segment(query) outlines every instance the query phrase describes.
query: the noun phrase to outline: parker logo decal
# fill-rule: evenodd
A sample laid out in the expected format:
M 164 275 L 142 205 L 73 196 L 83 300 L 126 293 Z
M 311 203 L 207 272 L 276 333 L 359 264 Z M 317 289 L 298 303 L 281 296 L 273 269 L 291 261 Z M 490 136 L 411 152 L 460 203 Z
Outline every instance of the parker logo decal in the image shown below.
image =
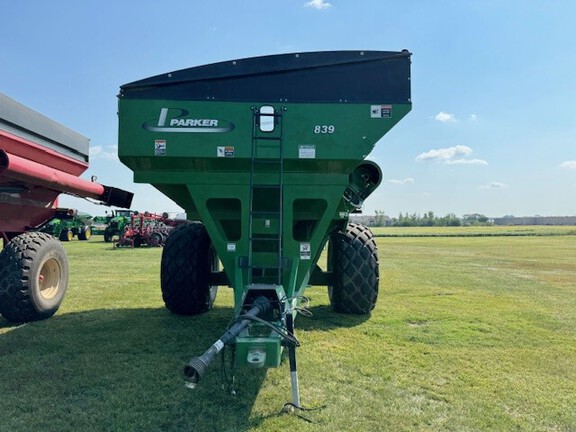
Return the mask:
M 188 110 L 177 108 L 161 108 L 159 116 L 157 121 L 148 121 L 142 124 L 143 129 L 152 132 L 175 133 L 223 133 L 232 131 L 236 126 L 232 123 L 224 120 L 204 118 L 196 118 L 191 116 Z

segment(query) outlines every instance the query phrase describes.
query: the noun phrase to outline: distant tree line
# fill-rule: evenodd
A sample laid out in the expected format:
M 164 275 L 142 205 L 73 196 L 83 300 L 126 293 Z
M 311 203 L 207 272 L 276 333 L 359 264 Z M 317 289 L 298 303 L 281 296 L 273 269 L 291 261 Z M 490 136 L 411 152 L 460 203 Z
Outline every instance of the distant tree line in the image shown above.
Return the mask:
M 492 221 L 486 216 L 478 213 L 471 214 L 467 214 L 460 218 L 451 212 L 445 216 L 437 216 L 431 211 L 427 212 L 422 215 L 415 213 L 409 214 L 408 212 L 399 214 L 398 217 L 391 218 L 386 215 L 384 211 L 376 211 L 373 222 L 374 226 L 388 226 L 411 227 L 456 226 L 470 226 L 493 225 Z

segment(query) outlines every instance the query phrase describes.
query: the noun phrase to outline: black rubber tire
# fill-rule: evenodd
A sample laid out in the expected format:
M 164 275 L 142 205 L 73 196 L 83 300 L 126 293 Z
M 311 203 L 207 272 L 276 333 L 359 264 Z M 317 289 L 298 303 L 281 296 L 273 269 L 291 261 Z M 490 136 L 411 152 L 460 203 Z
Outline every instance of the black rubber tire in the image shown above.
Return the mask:
M 89 226 L 85 226 L 80 228 L 79 227 L 78 239 L 82 241 L 86 241 L 90 239 L 91 235 L 91 229 Z
M 147 242 L 148 246 L 157 247 L 162 246 L 164 240 L 162 234 L 159 232 L 154 232 L 149 235 Z
M 132 246 L 136 248 L 138 248 L 144 244 L 144 240 L 142 236 L 140 235 L 135 235 L 130 239 L 132 240 L 128 240 L 128 242 L 132 241 Z
M 161 269 L 161 285 L 162 295 L 165 305 L 171 312 L 182 315 L 195 315 L 208 311 L 213 305 L 217 291 L 217 286 L 210 286 L 208 281 L 210 272 L 218 268 L 218 259 L 205 227 L 200 223 L 181 224 L 172 230 L 167 239 L 162 252 Z
M 71 241 L 73 237 L 73 235 L 72 230 L 68 229 L 63 229 L 65 230 L 62 230 L 59 236 L 59 240 L 64 242 Z
M 11 240 L 0 254 L 0 313 L 8 320 L 14 322 L 28 322 L 48 318 L 56 312 L 62 303 L 68 284 L 68 265 L 65 250 L 59 241 L 49 234 L 38 232 L 29 232 L 20 235 Z
M 113 242 L 113 238 L 116 233 L 110 230 L 105 230 L 103 235 L 104 237 L 104 241 L 107 243 Z
M 378 295 L 379 279 L 379 272 L 377 246 L 372 232 L 365 226 L 355 223 L 349 223 L 346 232 L 338 232 L 331 236 L 328 249 L 328 268 L 333 274 L 333 285 L 328 287 L 328 292 L 331 305 L 336 312 L 361 315 L 370 313 L 375 307 Z

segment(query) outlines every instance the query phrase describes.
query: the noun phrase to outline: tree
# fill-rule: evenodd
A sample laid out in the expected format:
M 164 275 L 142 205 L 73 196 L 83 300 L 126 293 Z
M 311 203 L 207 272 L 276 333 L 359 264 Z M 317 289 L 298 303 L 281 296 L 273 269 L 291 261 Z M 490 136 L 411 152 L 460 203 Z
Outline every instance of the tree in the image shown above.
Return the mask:
M 468 214 L 464 215 L 462 220 L 465 226 L 466 225 L 473 225 L 471 226 L 485 225 L 489 224 L 489 218 L 486 216 L 482 214 L 475 213 L 473 214 Z
M 375 210 L 374 226 L 381 227 L 386 225 L 386 221 L 387 217 L 384 211 L 383 211 Z

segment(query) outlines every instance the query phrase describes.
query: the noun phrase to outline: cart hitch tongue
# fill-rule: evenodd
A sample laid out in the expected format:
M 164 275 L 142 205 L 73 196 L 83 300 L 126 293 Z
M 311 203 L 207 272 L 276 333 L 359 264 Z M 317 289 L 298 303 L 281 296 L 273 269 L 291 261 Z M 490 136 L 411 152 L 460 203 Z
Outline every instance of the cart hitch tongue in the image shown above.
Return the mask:
M 231 327 L 205 352 L 201 356 L 192 358 L 184 368 L 184 374 L 186 382 L 186 387 L 190 388 L 194 388 L 199 381 L 201 380 L 210 364 L 214 361 L 216 357 L 226 344 L 232 343 L 239 334 L 249 325 L 253 318 L 266 314 L 271 308 L 270 300 L 263 296 L 259 296 L 254 301 L 251 308 L 245 313 L 239 316 Z

